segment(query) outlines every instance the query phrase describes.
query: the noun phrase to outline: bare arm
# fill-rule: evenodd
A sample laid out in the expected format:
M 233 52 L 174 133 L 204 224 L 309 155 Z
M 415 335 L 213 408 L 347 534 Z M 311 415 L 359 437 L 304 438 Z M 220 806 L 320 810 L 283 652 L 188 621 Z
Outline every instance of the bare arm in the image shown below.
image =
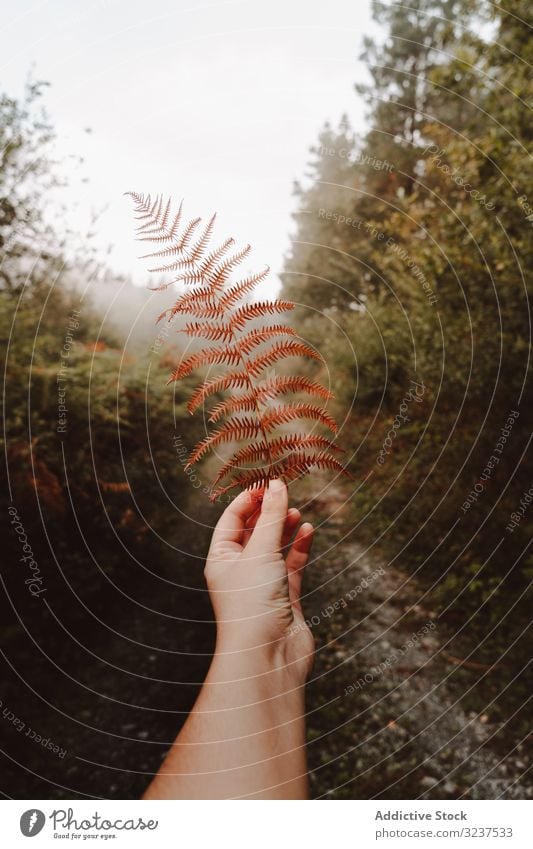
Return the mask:
M 217 647 L 209 672 L 194 708 L 144 797 L 152 799 L 232 798 L 297 799 L 307 798 L 307 772 L 305 746 L 304 683 L 313 662 L 313 640 L 303 618 L 299 599 L 302 576 L 312 540 L 312 527 L 308 524 L 301 526 L 285 559 L 281 549 L 290 540 L 300 519 L 299 511 L 287 508 L 287 490 L 282 482 L 272 482 L 260 506 L 250 492 L 241 493 L 224 513 L 215 530 L 206 566 L 206 577 L 217 620 Z

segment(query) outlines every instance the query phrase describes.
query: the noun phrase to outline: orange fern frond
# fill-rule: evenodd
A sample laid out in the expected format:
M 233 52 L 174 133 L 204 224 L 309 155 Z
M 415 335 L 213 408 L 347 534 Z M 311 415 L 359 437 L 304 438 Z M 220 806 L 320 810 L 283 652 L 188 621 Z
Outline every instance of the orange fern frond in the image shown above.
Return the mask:
M 223 318 L 223 311 L 220 305 L 207 298 L 199 297 L 195 300 L 187 301 L 185 296 L 184 296 L 176 302 L 173 307 L 161 314 L 160 318 L 164 317 L 169 312 L 168 318 L 169 322 L 178 313 L 194 315 L 197 318 Z
M 281 335 L 295 336 L 296 332 L 293 328 L 287 325 L 271 325 L 257 328 L 256 328 L 241 337 L 239 343 L 240 352 L 246 355 L 251 353 L 251 351 L 262 343 Z
M 209 421 L 214 423 L 230 413 L 242 410 L 250 410 L 254 408 L 256 404 L 264 404 L 270 399 L 285 390 L 279 389 L 273 389 L 269 386 L 265 388 L 257 386 L 250 393 L 243 395 L 231 397 L 221 402 L 212 409 L 209 413 Z M 327 399 L 330 397 L 330 393 L 318 384 L 314 384 L 318 389 L 323 390 L 319 394 Z M 288 382 L 290 378 L 274 378 L 269 383 L 276 381 L 280 383 L 284 380 Z M 293 387 L 296 379 L 292 379 L 292 385 Z M 309 384 L 313 385 L 313 381 L 309 381 Z M 300 390 L 301 392 L 301 384 L 298 384 Z
M 241 307 L 235 311 L 232 317 L 233 325 L 235 329 L 241 330 L 248 321 L 261 318 L 268 314 L 272 314 L 286 312 L 294 308 L 294 304 L 288 301 L 276 300 L 277 301 L 253 303 Z
M 264 321 L 270 317 L 287 313 L 295 306 L 288 300 L 247 300 L 268 276 L 269 268 L 233 281 L 234 270 L 248 258 L 250 246 L 228 253 L 235 243 L 230 237 L 208 252 L 215 222 L 214 215 L 203 225 L 199 217 L 182 224 L 182 203 L 173 218 L 170 200 L 130 192 L 134 207 L 138 239 L 154 246 L 143 258 L 161 260 L 152 272 L 175 274 L 171 280 L 154 287 L 154 291 L 164 291 L 171 285 L 188 287 L 157 319 L 171 321 L 178 315 L 192 316 L 180 330 L 189 337 L 205 339 L 214 344 L 183 358 L 176 366 L 168 382 L 180 380 L 199 368 L 221 367 L 225 370 L 205 377 L 192 393 L 186 408 L 192 414 L 212 396 L 220 396 L 209 413 L 209 423 L 214 424 L 226 420 L 197 444 L 190 453 L 187 468 L 201 460 L 207 453 L 226 443 L 247 443 L 233 451 L 218 470 L 211 494 L 212 500 L 236 488 L 263 487 L 276 476 L 292 481 L 313 469 L 323 469 L 348 474 L 334 454 L 342 451 L 329 436 L 302 431 L 302 421 L 308 419 L 336 435 L 338 428 L 334 419 L 324 406 L 333 395 L 322 383 L 300 375 L 264 375 L 265 370 L 280 366 L 288 357 L 306 357 L 322 362 L 322 357 L 316 350 L 298 338 L 295 330 L 288 324 Z M 280 396 L 291 394 L 320 398 L 320 404 L 301 401 L 282 402 Z M 297 431 L 291 433 L 287 426 L 299 422 Z M 229 476 L 228 485 L 217 486 Z
M 271 270 L 268 265 L 263 271 L 249 276 L 237 284 L 229 288 L 220 298 L 220 304 L 224 309 L 228 309 L 236 304 L 246 295 L 252 292 L 261 281 L 265 280 Z
M 230 275 L 234 268 L 242 262 L 251 250 L 251 246 L 249 244 L 243 249 L 234 254 L 234 255 L 209 269 L 208 274 L 209 281 L 213 288 L 219 290 L 229 278 Z
M 260 429 L 259 421 L 246 417 L 239 419 L 231 419 L 221 428 L 203 439 L 202 441 L 197 444 L 191 453 L 187 464 L 186 469 L 197 462 L 205 453 L 221 443 L 237 439 L 248 439 L 256 436 Z
M 338 428 L 336 423 L 332 416 L 323 409 L 314 405 L 303 403 L 294 403 L 296 404 L 282 406 L 270 411 L 261 418 L 264 429 L 269 431 L 277 426 L 291 422 L 300 418 L 307 418 L 319 421 L 336 434 Z
M 211 321 L 205 321 L 203 322 L 187 322 L 182 331 L 187 335 L 193 337 L 201 337 L 213 341 L 222 339 L 227 340 L 231 339 L 233 335 L 232 327 L 228 324 L 218 323 Z
M 245 446 L 234 453 L 222 466 L 214 481 L 214 487 L 229 473 L 247 463 L 256 463 L 260 461 L 265 465 L 269 456 L 273 459 L 278 459 L 285 454 L 296 450 L 320 448 L 342 453 L 342 449 L 326 437 L 318 435 L 293 434 L 279 437 L 268 442 L 255 442 Z
M 235 412 L 252 411 L 257 408 L 259 390 L 256 388 L 246 394 L 231 397 L 226 400 L 221 402 L 212 409 L 209 414 L 209 422 L 215 423 L 225 416 Z
M 262 401 L 290 392 L 295 393 L 303 392 L 323 398 L 326 401 L 334 398 L 333 393 L 328 390 L 320 384 L 304 376 L 277 376 L 263 381 L 259 384 Z
M 223 242 L 219 247 L 212 251 L 201 265 L 200 268 L 201 273 L 208 276 L 230 247 L 232 247 L 235 243 L 234 239 L 230 237 Z
M 169 197 L 166 207 L 159 224 L 154 224 L 154 222 L 150 221 L 138 228 L 137 232 L 142 232 L 143 236 L 138 237 L 138 240 L 143 241 L 148 240 L 154 242 L 167 240 L 166 227 L 171 206 L 171 200 Z M 181 217 L 182 204 L 181 203 L 175 221 L 178 225 Z M 161 207 L 162 205 L 162 198 L 161 200 Z
M 169 322 L 178 313 L 193 314 L 198 305 L 203 305 L 210 304 L 214 307 L 216 306 L 212 300 L 211 293 L 209 290 L 203 287 L 197 287 L 181 295 L 176 301 L 172 307 L 165 310 L 161 313 L 157 319 L 159 321 L 166 317 Z M 153 291 L 164 291 L 172 282 L 167 284 L 163 284 Z M 219 315 L 222 316 L 222 310 Z
M 216 393 L 222 391 L 232 388 L 240 388 L 249 385 L 249 377 L 247 371 L 235 371 L 207 379 L 195 389 L 188 403 L 187 408 L 190 414 L 194 413 L 198 407 L 202 405 L 207 398 Z
M 198 262 L 203 256 L 208 245 L 213 229 L 216 217 L 215 213 L 207 224 L 197 242 L 191 247 L 190 257 L 191 261 Z
M 257 377 L 263 372 L 265 368 L 273 366 L 279 361 L 290 356 L 304 356 L 319 360 L 321 360 L 321 356 L 313 349 L 303 343 L 290 340 L 289 341 L 278 343 L 268 350 L 257 355 L 248 361 L 248 370 L 252 376 Z
M 229 485 L 213 490 L 211 496 L 213 501 L 237 487 L 244 488 L 260 488 L 272 478 L 283 478 L 288 481 L 293 480 L 309 472 L 312 468 L 333 470 L 343 474 L 347 474 L 341 462 L 332 456 L 325 453 L 308 455 L 294 454 L 279 463 L 270 465 L 268 477 L 263 469 L 253 469 L 242 473 L 236 474 Z

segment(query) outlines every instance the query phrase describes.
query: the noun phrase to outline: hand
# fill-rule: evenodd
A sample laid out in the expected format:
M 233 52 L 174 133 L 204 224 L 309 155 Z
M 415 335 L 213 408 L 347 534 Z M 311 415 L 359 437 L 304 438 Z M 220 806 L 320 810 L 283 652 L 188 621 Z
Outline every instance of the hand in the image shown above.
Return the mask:
M 299 527 L 285 557 L 283 552 L 290 543 L 301 518 L 300 511 L 295 508 L 288 509 L 288 496 L 285 484 L 280 480 L 271 480 L 267 489 L 260 491 L 247 490 L 241 493 L 224 512 L 214 531 L 205 570 L 206 579 L 217 622 L 217 653 L 258 653 L 288 669 L 303 681 L 311 671 L 314 653 L 314 641 L 303 615 L 300 600 L 303 571 L 307 562 L 313 536 L 313 525 L 305 523 Z

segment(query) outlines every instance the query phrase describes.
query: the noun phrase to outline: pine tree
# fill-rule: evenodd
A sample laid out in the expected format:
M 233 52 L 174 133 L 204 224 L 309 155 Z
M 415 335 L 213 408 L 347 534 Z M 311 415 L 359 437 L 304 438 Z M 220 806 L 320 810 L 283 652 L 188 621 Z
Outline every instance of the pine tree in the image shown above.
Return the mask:
M 447 63 L 446 50 L 454 40 L 461 23 L 465 21 L 468 5 L 464 0 L 415 0 L 407 5 L 394 3 L 389 5 L 377 0 L 373 1 L 373 14 L 375 21 L 387 31 L 384 40 L 365 38 L 362 59 L 366 63 L 372 79 L 371 84 L 356 84 L 356 91 L 365 98 L 370 107 L 371 129 L 366 138 L 366 147 L 377 159 L 387 159 L 395 164 L 394 190 L 411 194 L 423 136 L 423 130 L 435 99 L 430 78 L 434 70 Z M 372 184 L 380 195 L 391 195 L 386 183 L 377 176 Z M 443 94 L 442 89 L 438 94 L 441 115 Z
M 362 58 L 368 65 L 372 83 L 357 83 L 356 89 L 366 100 L 370 108 L 369 120 L 371 128 L 364 139 L 357 139 L 344 118 L 336 131 L 327 125 L 321 134 L 310 165 L 310 185 L 295 185 L 299 208 L 295 216 L 297 227 L 292 249 L 285 263 L 284 285 L 287 295 L 321 310 L 359 310 L 368 296 L 379 293 L 385 296 L 392 291 L 384 279 L 391 259 L 383 247 L 390 219 L 408 212 L 418 190 L 417 181 L 423 171 L 424 151 L 428 144 L 424 132 L 439 101 L 443 116 L 436 121 L 439 128 L 457 114 L 456 98 L 441 96 L 444 88 L 436 82 L 440 70 L 448 65 L 450 45 L 468 16 L 469 4 L 464 0 L 418 0 L 407 7 L 395 4 L 388 6 L 377 0 L 373 4 L 374 18 L 387 29 L 384 40 L 365 39 Z M 313 321 L 306 322 L 313 333 Z
M 326 123 L 319 136 L 318 144 L 311 148 L 312 159 L 309 164 L 305 183 L 295 182 L 294 193 L 297 200 L 297 209 L 293 216 L 296 223 L 296 230 L 285 264 L 284 279 L 284 292 L 297 303 L 304 303 L 319 311 L 353 305 L 355 282 L 361 271 L 350 253 L 358 223 L 353 211 L 357 202 L 358 187 L 362 184 L 362 177 L 356 161 L 356 138 L 347 118 L 343 116 L 336 129 Z M 317 316 L 306 311 L 300 311 L 300 322 L 306 315 L 311 325 Z

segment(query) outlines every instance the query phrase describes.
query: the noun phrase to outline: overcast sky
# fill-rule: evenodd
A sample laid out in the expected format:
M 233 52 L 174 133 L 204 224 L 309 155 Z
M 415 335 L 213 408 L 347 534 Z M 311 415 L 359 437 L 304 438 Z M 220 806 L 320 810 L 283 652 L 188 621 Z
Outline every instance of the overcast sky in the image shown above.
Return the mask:
M 363 129 L 364 108 L 352 89 L 355 81 L 367 76 L 358 59 L 362 36 L 371 30 L 369 0 L 214 0 L 205 3 L 200 0 L 57 0 L 53 1 L 5 0 L 2 5 L 1 49 L 2 85 L 12 94 L 20 93 L 29 69 L 34 66 L 34 76 L 52 83 L 46 99 L 64 152 L 83 154 L 89 183 L 75 189 L 81 215 L 107 204 L 109 208 L 98 224 L 98 242 L 113 245 L 110 261 L 116 270 L 132 273 L 136 281 L 144 280 L 143 267 L 136 259 L 139 247 L 133 242 L 129 205 L 123 191 L 166 192 L 178 200 L 184 196 L 189 213 L 205 216 L 217 210 L 219 236 L 229 234 L 254 247 L 252 264 L 256 269 L 266 263 L 279 272 L 291 229 L 292 182 L 303 175 L 309 151 L 324 120 L 336 121 L 345 110 L 357 129 Z

